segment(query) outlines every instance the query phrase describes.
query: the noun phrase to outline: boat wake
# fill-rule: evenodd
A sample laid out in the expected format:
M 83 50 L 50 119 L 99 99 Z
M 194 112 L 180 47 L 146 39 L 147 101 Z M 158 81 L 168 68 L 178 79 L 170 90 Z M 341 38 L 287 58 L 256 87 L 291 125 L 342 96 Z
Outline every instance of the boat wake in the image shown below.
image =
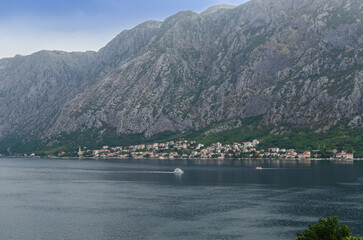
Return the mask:
M 130 174 L 174 174 L 174 172 L 158 171 L 124 171 L 126 172 L 121 172 L 119 173 Z

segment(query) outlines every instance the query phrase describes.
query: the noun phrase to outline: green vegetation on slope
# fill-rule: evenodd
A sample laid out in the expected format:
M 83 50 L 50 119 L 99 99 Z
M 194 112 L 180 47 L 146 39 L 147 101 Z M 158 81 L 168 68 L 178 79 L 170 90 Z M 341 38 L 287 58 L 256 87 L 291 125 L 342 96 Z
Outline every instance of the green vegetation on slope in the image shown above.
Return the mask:
M 225 143 L 241 142 L 256 139 L 260 140 L 259 148 L 279 147 L 289 149 L 294 149 L 299 152 L 310 150 L 318 154 L 322 157 L 330 157 L 331 153 L 325 151 L 334 149 L 343 150 L 354 153 L 356 157 L 363 157 L 363 128 L 351 129 L 344 125 L 337 126 L 325 132 L 315 133 L 315 129 L 307 127 L 276 126 L 272 127 L 263 127 L 261 124 L 262 117 L 255 117 L 242 120 L 242 126 L 224 131 L 207 134 L 207 132 L 225 124 L 225 122 L 217 123 L 198 131 L 187 131 L 175 133 L 171 132 L 166 132 L 158 134 L 150 138 L 146 138 L 141 134 L 118 135 L 113 128 L 89 130 L 83 132 L 70 134 L 64 134 L 55 139 L 40 140 L 23 143 L 20 139 L 10 138 L 3 140 L 0 144 L 0 153 L 5 154 L 21 154 L 34 152 L 40 155 L 46 155 L 58 153 L 62 151 L 69 152 L 76 152 L 79 146 L 91 149 L 98 149 L 105 145 L 112 146 L 124 146 L 136 144 L 160 142 L 183 139 L 194 140 L 200 143 L 209 144 L 218 142 Z

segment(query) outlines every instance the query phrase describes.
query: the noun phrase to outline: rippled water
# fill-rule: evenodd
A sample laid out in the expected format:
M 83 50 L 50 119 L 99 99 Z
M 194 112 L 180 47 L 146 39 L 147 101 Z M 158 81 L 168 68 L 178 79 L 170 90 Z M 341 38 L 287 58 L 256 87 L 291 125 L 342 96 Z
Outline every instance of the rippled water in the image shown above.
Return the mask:
M 1 158 L 0 163 L 0 239 L 127 239 L 294 239 L 297 232 L 316 222 L 319 217 L 338 215 L 341 221 L 349 225 L 354 235 L 363 235 L 363 163 L 324 162 L 248 161 L 180 161 L 82 160 L 28 159 L 11 159 Z M 177 166 L 184 170 L 184 175 L 178 177 L 171 173 Z M 255 166 L 262 166 L 263 170 L 256 170 Z

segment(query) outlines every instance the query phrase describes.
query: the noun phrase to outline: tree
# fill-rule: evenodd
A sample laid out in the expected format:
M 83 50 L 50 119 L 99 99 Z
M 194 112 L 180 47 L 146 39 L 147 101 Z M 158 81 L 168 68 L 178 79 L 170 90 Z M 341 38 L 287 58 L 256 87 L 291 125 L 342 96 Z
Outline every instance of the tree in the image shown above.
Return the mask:
M 306 230 L 302 232 L 297 234 L 297 240 L 342 240 L 349 239 L 350 235 L 350 231 L 349 227 L 345 225 L 341 226 L 340 225 L 338 221 L 338 217 L 328 217 L 327 220 L 320 218 L 318 224 L 314 225 L 309 224 L 308 230 Z

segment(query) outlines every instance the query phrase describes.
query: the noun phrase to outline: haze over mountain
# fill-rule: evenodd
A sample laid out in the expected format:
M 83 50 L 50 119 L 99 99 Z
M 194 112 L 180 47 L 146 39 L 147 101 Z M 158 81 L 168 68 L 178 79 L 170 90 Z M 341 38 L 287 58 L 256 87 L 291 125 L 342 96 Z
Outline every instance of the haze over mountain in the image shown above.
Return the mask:
M 362 127 L 363 101 L 362 97 L 363 75 L 363 2 L 359 0 L 252 0 L 242 5 L 235 7 L 224 5 L 212 7 L 199 14 L 189 11 L 179 12 L 162 22 L 150 21 L 141 24 L 130 30 L 124 31 L 98 52 L 70 53 L 55 51 L 43 51 L 27 56 L 20 56 L 0 60 L 0 138 L 13 136 L 31 139 L 54 137 L 62 133 L 71 133 L 92 129 L 115 128 L 117 133 L 141 133 L 147 136 L 166 131 L 199 130 L 216 122 L 262 115 L 264 125 L 285 124 L 296 126 L 315 126 L 320 132 L 344 120 L 352 127 Z

